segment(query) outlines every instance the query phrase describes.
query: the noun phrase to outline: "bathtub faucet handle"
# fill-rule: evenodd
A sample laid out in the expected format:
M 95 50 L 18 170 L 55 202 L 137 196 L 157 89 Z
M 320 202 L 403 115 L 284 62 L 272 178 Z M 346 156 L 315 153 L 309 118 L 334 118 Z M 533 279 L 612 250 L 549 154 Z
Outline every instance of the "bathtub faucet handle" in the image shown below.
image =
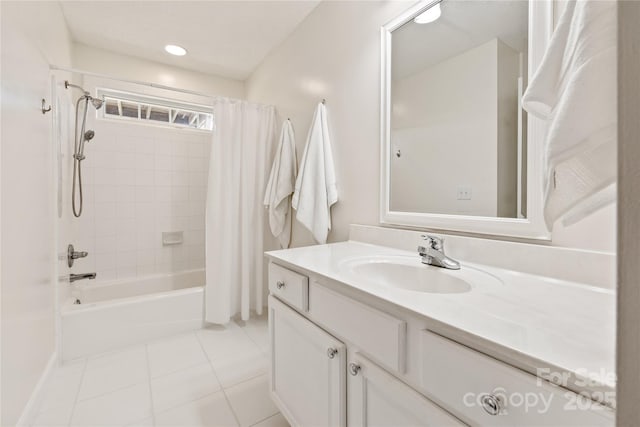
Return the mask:
M 89 253 L 85 251 L 75 251 L 73 244 L 69 244 L 67 250 L 67 263 L 69 268 L 70 268 L 74 265 L 74 260 L 86 257 Z

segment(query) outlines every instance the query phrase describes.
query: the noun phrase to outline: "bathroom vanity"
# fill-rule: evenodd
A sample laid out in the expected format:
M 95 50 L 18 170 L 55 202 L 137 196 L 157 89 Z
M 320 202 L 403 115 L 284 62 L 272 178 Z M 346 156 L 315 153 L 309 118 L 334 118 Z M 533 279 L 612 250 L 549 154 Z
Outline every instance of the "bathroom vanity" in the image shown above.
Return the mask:
M 463 261 L 461 270 L 449 270 L 422 264 L 416 252 L 351 241 L 334 244 L 269 252 L 269 314 L 272 397 L 292 426 L 423 425 L 472 425 L 531 426 L 550 425 L 601 426 L 614 424 L 613 380 L 602 372 L 613 372 L 612 322 L 607 307 L 596 314 L 589 308 L 603 306 L 602 301 L 615 298 L 611 290 Z

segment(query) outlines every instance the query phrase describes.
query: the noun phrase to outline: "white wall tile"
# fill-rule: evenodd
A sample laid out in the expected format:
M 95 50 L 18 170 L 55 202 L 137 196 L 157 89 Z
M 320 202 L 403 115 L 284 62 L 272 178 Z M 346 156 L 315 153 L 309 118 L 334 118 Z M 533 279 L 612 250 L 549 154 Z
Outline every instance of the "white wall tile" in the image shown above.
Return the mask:
M 137 268 L 136 266 L 132 266 L 130 267 L 126 267 L 118 268 L 117 271 L 117 279 L 128 279 L 132 278 L 137 277 Z
M 135 203 L 131 202 L 125 202 L 119 203 L 119 201 L 116 205 L 116 218 L 121 219 L 128 218 L 135 219 Z
M 155 156 L 152 150 L 152 152 L 137 153 L 135 156 L 135 168 L 145 170 L 155 170 Z
M 156 274 L 156 271 L 155 262 L 152 263 L 148 265 L 138 265 L 136 268 L 138 277 L 142 277 L 150 275 Z
M 136 262 L 138 266 L 143 266 L 153 265 L 155 262 L 155 255 L 153 251 L 151 250 L 137 250 Z
M 145 169 L 136 169 L 135 184 L 138 186 L 154 186 L 154 180 L 155 174 L 153 170 Z
M 85 269 L 90 264 L 95 266 L 99 282 L 120 278 L 172 272 L 187 269 L 204 268 L 203 238 L 209 144 L 210 136 L 176 130 L 132 125 L 123 123 L 94 120 L 93 127 L 100 136 L 99 144 L 91 144 L 83 175 L 85 186 L 85 204 L 82 218 L 76 223 L 78 236 L 85 237 L 82 250 L 89 246 L 91 259 L 82 264 Z M 185 231 L 185 242 L 182 246 L 163 247 L 161 235 L 162 231 Z
M 116 169 L 112 167 L 103 167 L 93 169 L 93 173 L 94 177 L 93 181 L 95 185 L 113 185 L 116 178 Z
M 117 254 L 117 266 L 118 270 L 122 269 L 135 267 L 137 264 L 137 251 L 132 250 L 130 251 L 119 251 Z
M 135 202 L 153 202 L 155 199 L 155 188 L 150 186 L 135 186 Z
M 170 155 L 166 154 L 156 154 L 155 157 L 155 169 L 157 170 L 168 171 L 172 170 L 172 158 Z
M 134 169 L 137 167 L 136 162 L 136 157 L 134 153 L 128 152 L 116 152 L 116 160 L 115 167 L 119 169 Z
M 156 168 L 155 173 L 155 185 L 162 186 L 168 186 L 172 185 L 172 172 L 168 170 L 157 170 Z
M 171 196 L 171 200 L 175 202 L 184 202 L 189 201 L 192 189 L 187 186 L 172 186 Z
M 120 185 L 116 187 L 116 196 L 117 194 L 116 201 L 119 202 L 134 202 L 136 194 L 136 187 L 132 185 Z
M 151 138 L 139 138 L 135 148 L 136 153 L 153 154 L 155 151 L 155 141 Z
M 115 169 L 115 185 L 134 185 L 136 177 L 136 169 Z M 113 185 L 114 181 L 110 181 L 110 185 Z
M 174 156 L 172 159 L 172 170 L 175 171 L 188 171 L 190 168 L 190 163 L 188 162 L 192 159 L 185 156 Z
M 116 236 L 107 236 L 96 239 L 95 250 L 97 254 L 102 253 L 115 253 L 117 250 L 117 241 Z
M 99 253 L 95 254 L 95 262 L 96 270 L 102 273 L 103 271 L 108 270 L 115 270 L 117 267 L 117 256 L 115 251 L 110 253 Z M 103 280 L 99 276 L 98 279 Z

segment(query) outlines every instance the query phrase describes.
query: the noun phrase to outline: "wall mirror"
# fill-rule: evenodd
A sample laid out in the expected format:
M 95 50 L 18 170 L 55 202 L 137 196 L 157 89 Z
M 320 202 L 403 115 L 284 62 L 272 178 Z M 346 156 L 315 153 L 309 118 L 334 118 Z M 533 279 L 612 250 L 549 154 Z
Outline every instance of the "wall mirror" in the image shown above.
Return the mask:
M 548 240 L 549 234 L 542 219 L 542 171 L 544 123 L 528 116 L 520 106 L 520 100 L 542 56 L 552 30 L 552 2 L 529 0 L 426 0 L 418 3 L 382 28 L 382 124 L 381 223 L 388 224 Z

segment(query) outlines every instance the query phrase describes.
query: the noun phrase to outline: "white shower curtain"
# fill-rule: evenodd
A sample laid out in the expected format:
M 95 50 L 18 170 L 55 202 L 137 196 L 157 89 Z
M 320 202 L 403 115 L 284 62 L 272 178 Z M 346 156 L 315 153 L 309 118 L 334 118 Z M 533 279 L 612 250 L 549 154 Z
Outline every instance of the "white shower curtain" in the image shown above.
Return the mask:
M 266 212 L 262 204 L 267 179 L 268 169 L 275 138 L 275 107 L 225 99 L 214 103 L 214 119 L 215 123 L 210 158 L 206 210 L 206 263 L 205 318 L 208 323 L 227 324 L 231 318 L 239 313 L 243 321 L 249 319 L 251 308 L 261 315 L 263 309 L 265 284 L 263 270 L 264 232 Z

